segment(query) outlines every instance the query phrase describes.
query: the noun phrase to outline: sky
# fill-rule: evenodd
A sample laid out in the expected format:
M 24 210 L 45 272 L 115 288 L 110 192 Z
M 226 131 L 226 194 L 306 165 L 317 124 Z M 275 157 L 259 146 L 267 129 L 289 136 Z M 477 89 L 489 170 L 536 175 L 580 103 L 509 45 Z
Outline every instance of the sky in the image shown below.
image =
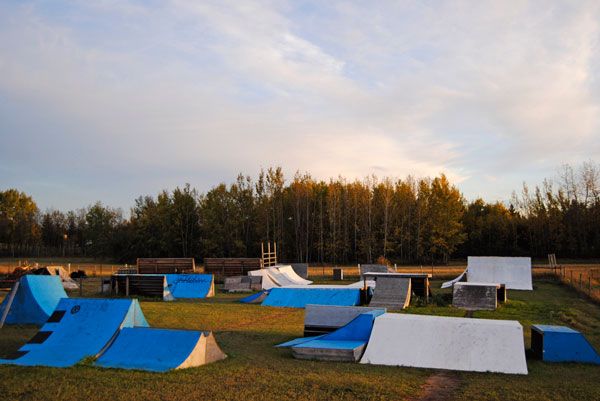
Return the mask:
M 232 183 L 239 172 L 256 177 L 261 168 L 280 165 L 288 178 L 300 170 L 320 179 L 342 176 L 350 180 L 371 175 L 394 177 L 447 175 L 469 199 L 506 200 L 526 182 L 537 185 L 545 177 L 553 177 L 561 164 L 600 160 L 600 2 L 596 1 L 284 1 L 153 1 L 34 1 L 0 0 L 0 189 L 17 188 L 33 196 L 40 208 L 74 209 L 99 201 L 128 210 L 139 195 L 150 195 L 188 183 L 204 192 L 220 182 Z

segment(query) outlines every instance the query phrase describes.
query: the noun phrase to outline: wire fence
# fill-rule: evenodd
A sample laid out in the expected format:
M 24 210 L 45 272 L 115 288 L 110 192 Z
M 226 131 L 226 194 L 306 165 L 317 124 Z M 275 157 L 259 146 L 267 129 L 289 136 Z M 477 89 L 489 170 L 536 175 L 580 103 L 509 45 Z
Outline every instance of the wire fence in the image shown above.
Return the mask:
M 600 268 L 585 268 L 579 267 L 559 266 L 554 270 L 554 274 L 559 281 L 594 300 L 600 302 Z

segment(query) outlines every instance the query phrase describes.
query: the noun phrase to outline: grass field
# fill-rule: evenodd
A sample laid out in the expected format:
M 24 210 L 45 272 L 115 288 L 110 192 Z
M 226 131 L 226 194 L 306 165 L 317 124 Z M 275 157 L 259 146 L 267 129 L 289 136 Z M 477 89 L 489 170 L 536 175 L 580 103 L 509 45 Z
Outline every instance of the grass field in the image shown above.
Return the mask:
M 194 399 L 243 400 L 407 399 L 418 400 L 422 397 L 425 382 L 440 373 L 433 370 L 294 360 L 289 350 L 275 349 L 273 345 L 302 335 L 303 310 L 265 307 L 237 303 L 238 295 L 219 294 L 214 298 L 196 302 L 178 302 L 168 303 L 143 299 L 141 305 L 150 325 L 161 327 L 213 330 L 220 345 L 229 357 L 224 361 L 201 367 L 161 374 L 95 368 L 85 363 L 69 369 L 35 368 L 0 366 L 0 398 L 8 400 L 183 400 Z M 443 400 L 600 400 L 600 366 L 573 364 L 548 364 L 529 359 L 529 376 L 449 372 L 457 387 L 450 393 L 444 395 L 444 388 L 434 389 Z M 509 292 L 510 302 L 494 312 L 476 312 L 474 318 L 517 319 L 524 325 L 527 348 L 529 344 L 529 326 L 533 323 L 547 323 L 568 325 L 581 331 L 600 350 L 600 307 L 581 298 L 571 289 L 548 279 L 536 279 L 534 292 Z M 37 332 L 37 328 L 30 326 L 9 326 L 0 330 L 0 354 L 5 355 L 15 350 Z M 444 305 L 449 293 L 438 289 L 440 281 L 434 283 L 436 305 L 410 307 L 406 313 L 464 316 L 464 312 Z M 95 286 L 86 287 L 85 296 L 95 296 Z

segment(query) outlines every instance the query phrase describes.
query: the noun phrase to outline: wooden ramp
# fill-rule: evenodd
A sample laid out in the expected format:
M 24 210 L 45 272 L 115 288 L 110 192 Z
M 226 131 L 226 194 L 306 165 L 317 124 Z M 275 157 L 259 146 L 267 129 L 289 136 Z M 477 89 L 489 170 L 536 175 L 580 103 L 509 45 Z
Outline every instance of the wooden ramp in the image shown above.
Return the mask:
M 382 307 L 394 310 L 398 310 L 406 308 L 409 305 L 411 296 L 411 279 L 409 278 L 388 276 L 382 276 L 377 278 L 376 285 L 373 296 L 369 304 L 370 307 Z
M 453 287 L 453 306 L 459 308 L 467 310 L 494 310 L 498 307 L 498 302 L 504 302 L 506 299 L 506 292 L 503 285 L 494 283 L 482 283 L 456 282 Z

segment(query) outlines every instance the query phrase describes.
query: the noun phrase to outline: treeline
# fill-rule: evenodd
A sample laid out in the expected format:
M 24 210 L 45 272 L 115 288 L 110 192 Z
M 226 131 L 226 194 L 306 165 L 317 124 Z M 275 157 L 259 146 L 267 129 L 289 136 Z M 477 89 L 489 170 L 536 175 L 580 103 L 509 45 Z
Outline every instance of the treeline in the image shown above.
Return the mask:
M 280 260 L 339 264 L 373 262 L 381 256 L 395 263 L 445 263 L 451 258 L 472 255 L 522 255 L 543 257 L 548 253 L 555 253 L 561 257 L 588 258 L 600 256 L 600 168 L 592 161 L 576 169 L 564 165 L 555 184 L 548 180 L 531 190 L 526 186 L 507 203 L 487 203 L 480 199 L 468 202 L 443 174 L 434 178 L 379 179 L 373 176 L 360 181 L 347 181 L 341 177 L 327 182 L 315 179 L 308 174 L 297 174 L 287 183 L 279 167 L 262 171 L 256 180 L 240 174 L 234 183 L 217 185 L 206 193 L 201 193 L 189 186 L 136 199 L 129 217 L 125 218 L 121 210 L 108 207 L 99 202 L 87 208 L 65 212 L 53 210 L 40 213 L 32 197 L 13 189 L 0 192 L 0 253 L 29 257 L 34 249 L 52 250 L 56 254 L 91 256 L 131 262 L 138 257 L 242 257 L 259 256 L 261 242 L 276 241 Z

